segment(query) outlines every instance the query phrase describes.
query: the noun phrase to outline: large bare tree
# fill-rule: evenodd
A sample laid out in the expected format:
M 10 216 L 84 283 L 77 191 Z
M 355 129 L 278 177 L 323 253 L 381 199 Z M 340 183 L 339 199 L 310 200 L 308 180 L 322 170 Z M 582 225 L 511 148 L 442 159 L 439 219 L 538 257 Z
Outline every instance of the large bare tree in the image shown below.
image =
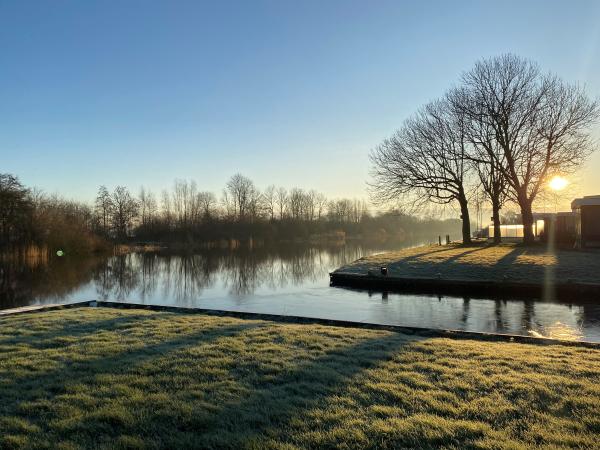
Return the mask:
M 477 62 L 473 69 L 463 74 L 463 83 L 469 99 L 463 103 L 463 110 L 474 121 L 491 129 L 495 142 L 500 147 L 501 152 L 492 151 L 488 154 L 508 182 L 512 197 L 520 206 L 524 230 L 524 243 L 534 242 L 533 226 L 533 203 L 550 176 L 555 173 L 568 174 L 577 169 L 594 148 L 589 135 L 589 127 L 600 115 L 599 102 L 590 100 L 579 86 L 567 84 L 555 76 L 542 74 L 536 63 L 509 54 Z
M 484 135 L 480 136 L 476 135 L 471 138 L 473 141 L 472 153 L 469 153 L 469 158 L 478 177 L 481 189 L 490 203 L 492 211 L 492 219 L 494 230 L 494 243 L 501 243 L 501 227 L 500 212 L 507 200 L 508 196 L 508 183 L 502 168 L 504 163 L 504 159 L 500 154 L 497 160 L 489 155 L 497 154 L 498 147 L 496 142 L 488 136 Z M 480 141 L 476 141 L 479 137 Z
M 508 197 L 508 182 L 505 175 L 506 161 L 503 151 L 496 138 L 494 129 L 486 120 L 482 120 L 478 117 L 473 116 L 472 112 L 475 108 L 470 105 L 471 96 L 468 90 L 462 87 L 450 90 L 446 97 L 454 115 L 464 124 L 465 137 L 469 145 L 467 157 L 471 163 L 474 173 L 478 175 L 480 189 L 491 206 L 494 231 L 494 243 L 501 243 L 501 230 L 500 211 Z
M 460 120 L 460 116 L 453 114 L 449 102 L 445 99 L 428 104 L 413 117 L 407 120 L 395 135 L 386 140 L 370 153 L 374 181 L 371 185 L 373 199 L 377 202 L 398 201 L 411 202 L 412 205 L 420 205 L 426 202 L 445 204 L 458 203 L 461 213 L 463 243 L 471 243 L 468 201 L 468 183 L 469 161 L 467 157 L 467 143 L 465 133 L 465 124 Z

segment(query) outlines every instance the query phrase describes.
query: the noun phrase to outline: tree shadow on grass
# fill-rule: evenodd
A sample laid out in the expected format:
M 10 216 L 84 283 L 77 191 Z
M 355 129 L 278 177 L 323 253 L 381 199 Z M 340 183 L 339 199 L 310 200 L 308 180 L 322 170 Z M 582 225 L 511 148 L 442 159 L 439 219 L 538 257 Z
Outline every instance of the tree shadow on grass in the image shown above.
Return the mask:
M 89 360 L 70 360 L 62 358 L 63 362 L 60 366 L 40 373 L 36 372 L 30 376 L 15 378 L 11 380 L 0 378 L 0 415 L 7 413 L 14 412 L 22 401 L 33 400 L 43 390 L 52 392 L 54 397 L 67 391 L 70 386 L 82 383 L 89 383 L 97 376 L 103 374 L 121 374 L 147 361 L 181 349 L 192 344 L 205 344 L 220 338 L 234 335 L 240 332 L 265 325 L 261 323 L 252 322 L 232 325 L 219 325 L 215 327 L 203 327 L 200 331 L 183 335 L 176 338 L 145 345 L 139 348 L 129 349 L 122 352 L 110 354 Z
M 312 409 L 327 405 L 327 399 L 338 394 L 343 395 L 346 388 L 358 374 L 392 359 L 394 355 L 404 346 L 427 337 L 392 333 L 388 335 L 375 338 L 363 339 L 351 345 L 333 349 L 320 357 L 299 363 L 289 370 L 284 370 L 273 379 L 258 378 L 249 380 L 239 379 L 249 390 L 250 394 L 242 399 L 224 404 L 218 412 L 202 421 L 198 421 L 191 426 L 182 423 L 177 432 L 172 434 L 167 446 L 180 447 L 194 446 L 204 448 L 238 448 L 250 446 L 262 448 L 268 440 L 291 445 L 304 445 L 300 442 L 295 442 L 291 432 L 295 423 L 305 420 L 307 415 Z M 314 426 L 324 427 L 322 423 Z
M 48 330 L 39 331 L 19 330 L 20 334 L 7 338 L 0 338 L 0 347 L 25 344 L 32 348 L 48 348 L 57 344 L 54 340 L 67 337 L 72 338 L 80 337 L 104 330 L 111 331 L 130 326 L 138 326 L 143 322 L 152 320 L 156 320 L 156 316 L 137 314 L 98 320 L 90 321 L 67 319 L 60 325 Z M 18 325 L 27 326 L 27 320 L 15 323 L 14 318 L 8 316 L 7 318 L 11 321 L 11 325 Z
M 408 256 L 404 258 L 399 259 L 396 263 L 401 264 L 409 263 L 417 261 L 424 264 L 431 263 L 427 261 L 418 261 L 422 257 L 431 255 L 439 253 L 455 251 L 458 249 L 464 249 L 465 251 L 451 256 L 444 260 L 439 263 L 447 263 L 452 262 L 466 255 L 486 249 L 486 245 L 479 245 L 475 246 L 471 245 L 461 245 L 457 246 L 454 246 L 450 248 L 446 247 L 441 249 L 418 253 L 413 255 Z
M 423 252 L 417 253 L 400 259 L 395 263 L 402 263 L 415 261 L 424 256 L 432 255 L 433 254 L 451 251 L 454 248 L 448 248 L 444 247 L 440 249 Z
M 497 260 L 497 261 L 494 265 L 495 268 L 505 270 L 509 269 L 513 265 L 514 265 L 518 257 L 526 252 L 527 248 L 520 246 L 516 246 L 507 253 Z
M 472 248 L 461 253 L 456 254 L 451 256 L 443 261 L 442 261 L 438 264 L 451 264 L 455 261 L 467 255 L 484 250 L 486 248 L 482 246 L 483 247 L 480 247 Z

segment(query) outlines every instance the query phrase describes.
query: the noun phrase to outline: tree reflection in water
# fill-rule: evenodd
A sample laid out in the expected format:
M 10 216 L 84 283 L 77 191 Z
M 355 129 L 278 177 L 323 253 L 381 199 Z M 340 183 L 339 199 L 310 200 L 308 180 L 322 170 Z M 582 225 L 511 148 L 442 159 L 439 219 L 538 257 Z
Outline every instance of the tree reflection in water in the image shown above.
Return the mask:
M 105 266 L 106 258 L 90 257 L 71 261 L 59 258 L 0 258 L 0 309 L 5 309 L 40 303 L 58 303 L 68 296 L 77 292 L 80 287 L 92 281 L 97 268 Z
M 254 294 L 258 288 L 265 287 L 273 290 L 290 286 L 299 286 L 309 282 L 318 282 L 334 268 L 356 259 L 370 251 L 362 246 L 349 247 L 345 246 L 320 248 L 307 246 L 288 246 L 230 250 L 218 249 L 208 249 L 192 254 L 178 254 L 166 252 L 135 253 L 108 258 L 105 263 L 96 269 L 93 277 L 99 299 L 126 300 L 135 290 L 142 301 L 156 295 L 159 288 L 161 297 L 175 299 L 178 303 L 201 297 L 205 289 L 214 287 L 217 282 L 233 296 L 244 297 Z
M 123 300 L 129 297 L 132 292 L 138 288 L 141 278 L 140 274 L 137 255 L 135 254 L 116 255 L 108 259 L 104 265 L 97 270 L 94 276 L 94 280 L 99 299 L 105 300 L 112 298 L 116 300 Z

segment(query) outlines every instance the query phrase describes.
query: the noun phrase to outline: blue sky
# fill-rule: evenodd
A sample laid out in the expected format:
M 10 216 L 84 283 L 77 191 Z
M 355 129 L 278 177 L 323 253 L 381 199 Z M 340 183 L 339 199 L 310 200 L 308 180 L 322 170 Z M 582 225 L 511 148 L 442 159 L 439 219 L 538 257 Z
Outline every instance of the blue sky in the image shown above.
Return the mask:
M 16 173 L 27 184 L 80 199 L 92 200 L 99 185 L 123 184 L 136 191 L 142 184 L 156 191 L 171 185 L 174 178 L 195 179 L 201 188 L 220 192 L 228 177 L 238 171 L 252 178 L 261 188 L 269 184 L 315 188 L 331 196 L 364 196 L 368 172 L 368 151 L 391 133 L 420 105 L 439 96 L 480 58 L 510 52 L 532 59 L 567 80 L 585 84 L 590 95 L 600 97 L 600 1 L 459 2 L 341 1 L 98 1 L 0 1 L 0 172 Z M 600 193 L 600 155 L 596 154 L 582 173 L 582 188 L 585 193 Z

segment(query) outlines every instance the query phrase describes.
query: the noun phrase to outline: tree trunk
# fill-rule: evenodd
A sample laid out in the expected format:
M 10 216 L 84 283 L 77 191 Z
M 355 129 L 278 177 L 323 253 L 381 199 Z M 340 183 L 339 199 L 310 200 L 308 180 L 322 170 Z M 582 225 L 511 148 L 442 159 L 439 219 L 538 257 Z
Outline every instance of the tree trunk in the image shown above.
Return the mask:
M 462 198 L 459 198 L 460 207 L 461 207 L 462 231 L 462 236 L 463 244 L 470 244 L 471 242 L 470 218 L 469 216 L 468 203 L 467 199 L 463 196 Z
M 493 242 L 497 244 L 501 243 L 501 238 L 500 215 L 500 207 L 499 202 L 493 200 L 492 205 L 492 215 L 494 230 L 494 237 Z
M 533 229 L 533 220 L 532 205 L 530 201 L 520 194 L 518 198 L 521 211 L 522 220 L 523 224 L 523 244 L 533 244 L 535 240 Z

